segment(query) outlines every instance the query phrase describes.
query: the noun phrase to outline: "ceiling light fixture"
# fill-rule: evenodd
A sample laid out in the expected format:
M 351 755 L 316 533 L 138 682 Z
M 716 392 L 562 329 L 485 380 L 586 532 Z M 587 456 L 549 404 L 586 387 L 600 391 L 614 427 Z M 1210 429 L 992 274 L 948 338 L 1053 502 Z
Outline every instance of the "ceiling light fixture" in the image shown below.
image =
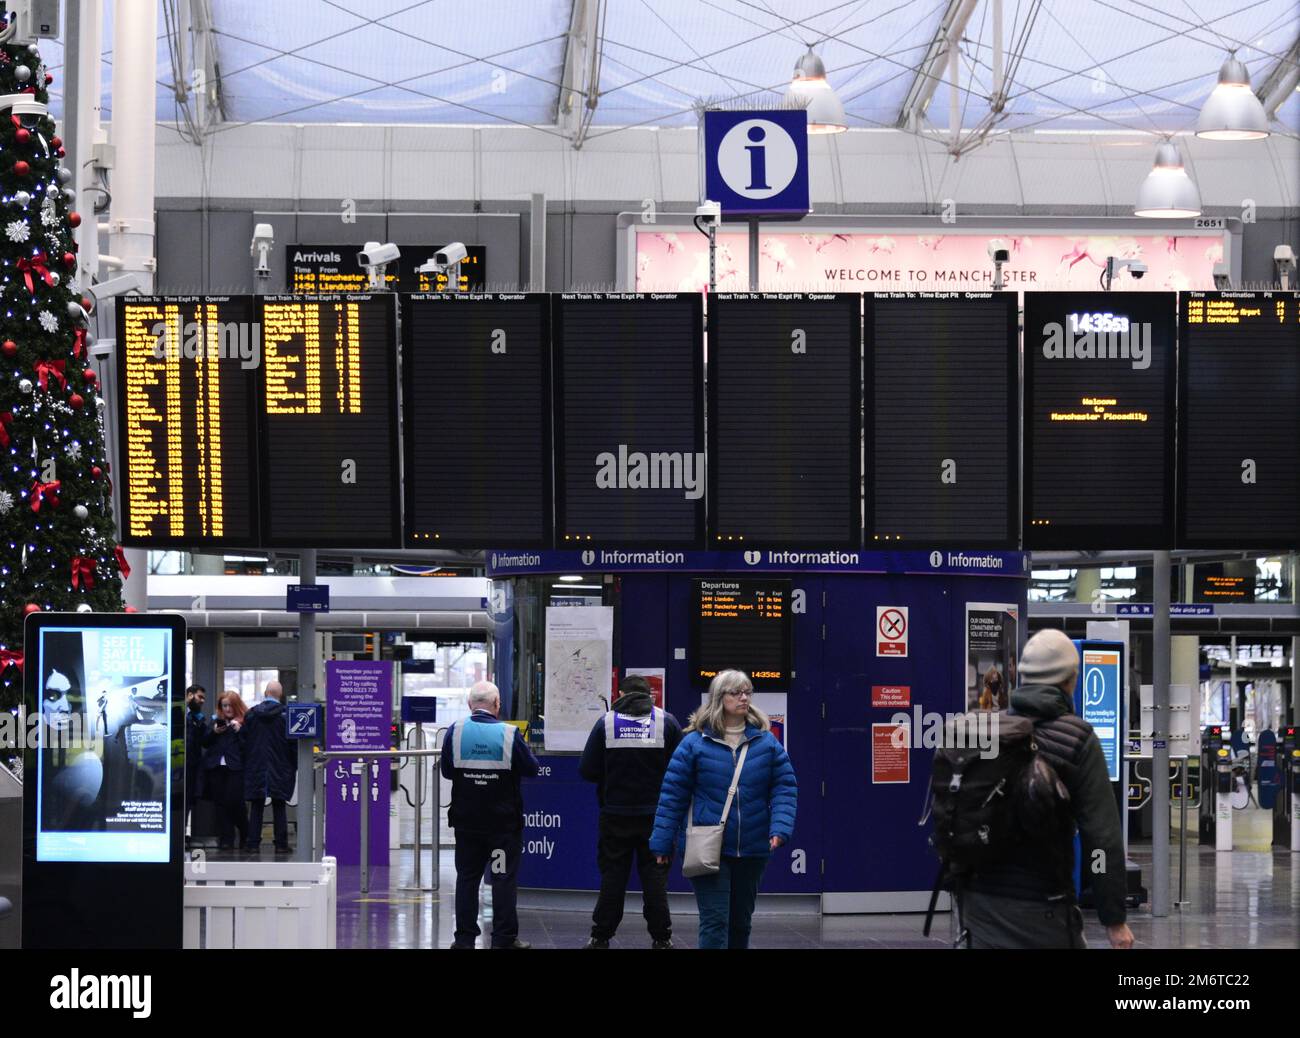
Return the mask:
M 786 102 L 806 105 L 809 134 L 825 134 L 838 133 L 847 130 L 847 121 L 844 108 L 836 92 L 827 80 L 823 61 L 810 49 L 796 63 L 792 80 L 785 96 Z
M 1262 103 L 1251 88 L 1249 72 L 1244 64 L 1231 54 L 1221 67 L 1218 83 L 1204 103 L 1198 118 L 1196 136 L 1206 139 L 1225 141 L 1256 140 L 1268 137 L 1270 133 L 1267 114 Z
M 1154 165 L 1139 188 L 1134 212 L 1136 216 L 1150 218 L 1183 218 L 1199 216 L 1201 212 L 1199 191 L 1184 168 L 1179 150 L 1172 141 L 1166 140 L 1158 146 Z

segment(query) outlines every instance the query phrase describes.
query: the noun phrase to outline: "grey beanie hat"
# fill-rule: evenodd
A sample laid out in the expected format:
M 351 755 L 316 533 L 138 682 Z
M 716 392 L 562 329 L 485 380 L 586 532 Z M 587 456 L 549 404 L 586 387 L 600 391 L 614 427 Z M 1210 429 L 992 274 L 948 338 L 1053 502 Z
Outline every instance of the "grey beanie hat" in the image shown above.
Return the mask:
M 1077 675 L 1079 664 L 1079 653 L 1073 642 L 1060 629 L 1043 629 L 1029 639 L 1025 645 L 1019 663 L 1019 676 L 1022 683 L 1060 686 Z

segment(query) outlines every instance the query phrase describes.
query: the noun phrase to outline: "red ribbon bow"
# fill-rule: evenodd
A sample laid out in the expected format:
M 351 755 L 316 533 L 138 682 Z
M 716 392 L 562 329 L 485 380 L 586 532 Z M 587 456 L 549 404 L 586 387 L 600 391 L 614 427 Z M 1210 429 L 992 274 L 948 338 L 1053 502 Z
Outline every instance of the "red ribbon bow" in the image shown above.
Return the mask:
M 79 588 L 83 582 L 86 589 L 92 588 L 94 584 L 94 575 L 97 563 L 95 559 L 85 556 L 74 556 L 71 561 L 71 581 L 73 588 Z
M 48 483 L 42 483 L 36 481 L 32 484 L 30 501 L 33 512 L 39 513 L 43 499 L 48 499 L 51 506 L 57 506 L 58 502 L 57 495 L 61 486 L 61 481 L 55 481 Z
M 74 333 L 74 359 L 80 359 L 87 348 L 87 330 L 83 327 L 78 327 Z
M 58 382 L 61 388 L 66 390 L 67 386 L 65 374 L 66 366 L 66 361 L 62 360 L 54 361 L 42 361 L 37 362 L 35 368 L 40 388 L 46 391 L 48 379 L 52 378 Z
M 18 270 L 23 273 L 28 292 L 35 293 L 34 284 L 32 276 L 33 272 L 44 280 L 47 285 L 53 286 L 53 279 L 48 268 L 46 255 L 43 251 L 39 251 L 32 257 L 23 257 L 18 260 L 16 265 Z
M 15 666 L 21 670 L 24 663 L 24 657 L 22 652 L 13 650 L 0 649 L 0 674 L 11 666 Z
M 127 561 L 124 549 L 120 545 L 115 547 L 115 555 L 118 566 L 122 576 L 125 579 L 129 578 L 131 569 Z
M 6 447 L 10 446 L 11 440 L 8 430 L 8 424 L 13 420 L 13 416 L 11 412 L 4 412 L 0 417 L 0 447 Z

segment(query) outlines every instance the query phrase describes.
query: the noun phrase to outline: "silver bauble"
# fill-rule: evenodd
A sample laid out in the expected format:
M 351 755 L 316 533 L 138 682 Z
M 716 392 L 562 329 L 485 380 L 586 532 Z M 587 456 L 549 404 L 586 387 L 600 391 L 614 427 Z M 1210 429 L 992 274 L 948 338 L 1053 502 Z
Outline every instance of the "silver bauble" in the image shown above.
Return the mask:
M 76 198 L 76 193 L 74 189 L 70 188 L 65 188 L 62 193 L 65 201 L 71 204 L 75 202 Z
M 85 520 L 89 514 L 87 507 L 83 505 L 79 504 L 74 508 L 74 512 L 77 518 L 81 520 Z
M 86 613 L 93 612 L 92 607 L 88 603 L 84 603 L 77 604 L 76 611 L 80 613 Z
M 27 46 L 28 53 L 34 56 L 39 55 L 39 48 L 37 44 L 32 43 Z
M 18 191 L 13 195 L 13 200 L 22 207 L 27 207 L 31 201 L 31 194 L 26 191 Z
M 14 69 L 14 75 L 18 82 L 25 83 L 31 79 L 32 75 L 32 71 L 28 66 L 22 65 L 17 65 Z
M 18 387 L 21 393 L 26 394 L 30 394 L 33 389 L 33 383 L 28 379 L 23 379 L 18 382 Z
M 60 166 L 57 171 L 57 178 L 61 184 L 67 184 L 72 178 L 72 172 L 66 167 Z
M 57 287 L 61 280 L 61 276 L 58 271 L 50 270 L 48 276 L 52 287 Z
M 70 317 L 74 319 L 80 319 L 85 316 L 85 312 L 77 301 L 70 301 L 67 305 L 67 311 Z

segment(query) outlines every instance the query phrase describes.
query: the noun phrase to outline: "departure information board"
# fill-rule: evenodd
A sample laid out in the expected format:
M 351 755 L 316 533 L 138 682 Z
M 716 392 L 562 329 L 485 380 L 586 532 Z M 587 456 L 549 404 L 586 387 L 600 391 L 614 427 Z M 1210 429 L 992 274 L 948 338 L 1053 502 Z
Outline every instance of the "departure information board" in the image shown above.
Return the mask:
M 662 546 L 699 547 L 703 545 L 705 482 L 703 394 L 702 299 L 698 294 L 606 294 L 572 293 L 552 298 L 555 345 L 557 545 Z
M 1029 292 L 1024 296 L 1025 419 L 1024 424 L 1024 548 L 1032 549 L 1170 548 L 1174 539 L 1174 485 L 1175 325 L 1177 301 L 1173 292 L 1073 293 Z
M 116 306 L 119 442 L 124 476 L 119 487 L 123 512 L 120 533 L 123 544 L 145 547 L 246 547 L 258 544 L 255 441 L 250 434 L 255 413 L 252 398 L 254 370 L 262 358 L 251 297 L 192 296 L 167 298 L 123 297 Z
M 368 288 L 368 275 L 357 259 L 363 245 L 290 245 L 286 247 L 286 291 L 296 295 L 310 295 L 340 293 L 365 293 Z M 441 246 L 400 246 L 402 256 L 387 267 L 385 280 L 388 290 L 414 293 L 447 292 L 447 275 L 434 272 L 420 272 L 417 268 L 429 264 Z M 466 246 L 467 257 L 459 266 L 460 292 L 481 292 L 486 282 L 486 247 L 479 245 Z
M 1179 471 L 1179 545 L 1194 548 L 1293 548 L 1300 544 L 1300 364 L 1300 297 L 1294 292 L 1182 292 L 1179 297 L 1180 342 Z
M 549 547 L 551 534 L 550 373 L 550 304 L 546 295 L 414 295 L 403 301 L 403 412 L 406 476 L 406 540 L 409 547 Z
M 859 294 L 718 294 L 709 299 L 709 462 L 710 544 L 715 547 L 858 547 L 861 540 L 861 367 Z
M 272 547 L 396 547 L 400 545 L 395 296 L 339 294 L 319 297 L 267 296 L 259 299 L 264 354 L 259 393 L 263 544 Z
M 868 547 L 906 546 L 1014 548 L 1019 544 L 1019 374 L 1017 293 L 937 293 L 891 292 L 865 296 L 868 422 L 866 505 Z
M 706 685 L 722 670 L 736 669 L 746 672 L 755 688 L 785 689 L 789 686 L 792 655 L 791 636 L 791 580 L 711 578 L 692 579 L 691 621 L 691 673 L 695 684 Z

